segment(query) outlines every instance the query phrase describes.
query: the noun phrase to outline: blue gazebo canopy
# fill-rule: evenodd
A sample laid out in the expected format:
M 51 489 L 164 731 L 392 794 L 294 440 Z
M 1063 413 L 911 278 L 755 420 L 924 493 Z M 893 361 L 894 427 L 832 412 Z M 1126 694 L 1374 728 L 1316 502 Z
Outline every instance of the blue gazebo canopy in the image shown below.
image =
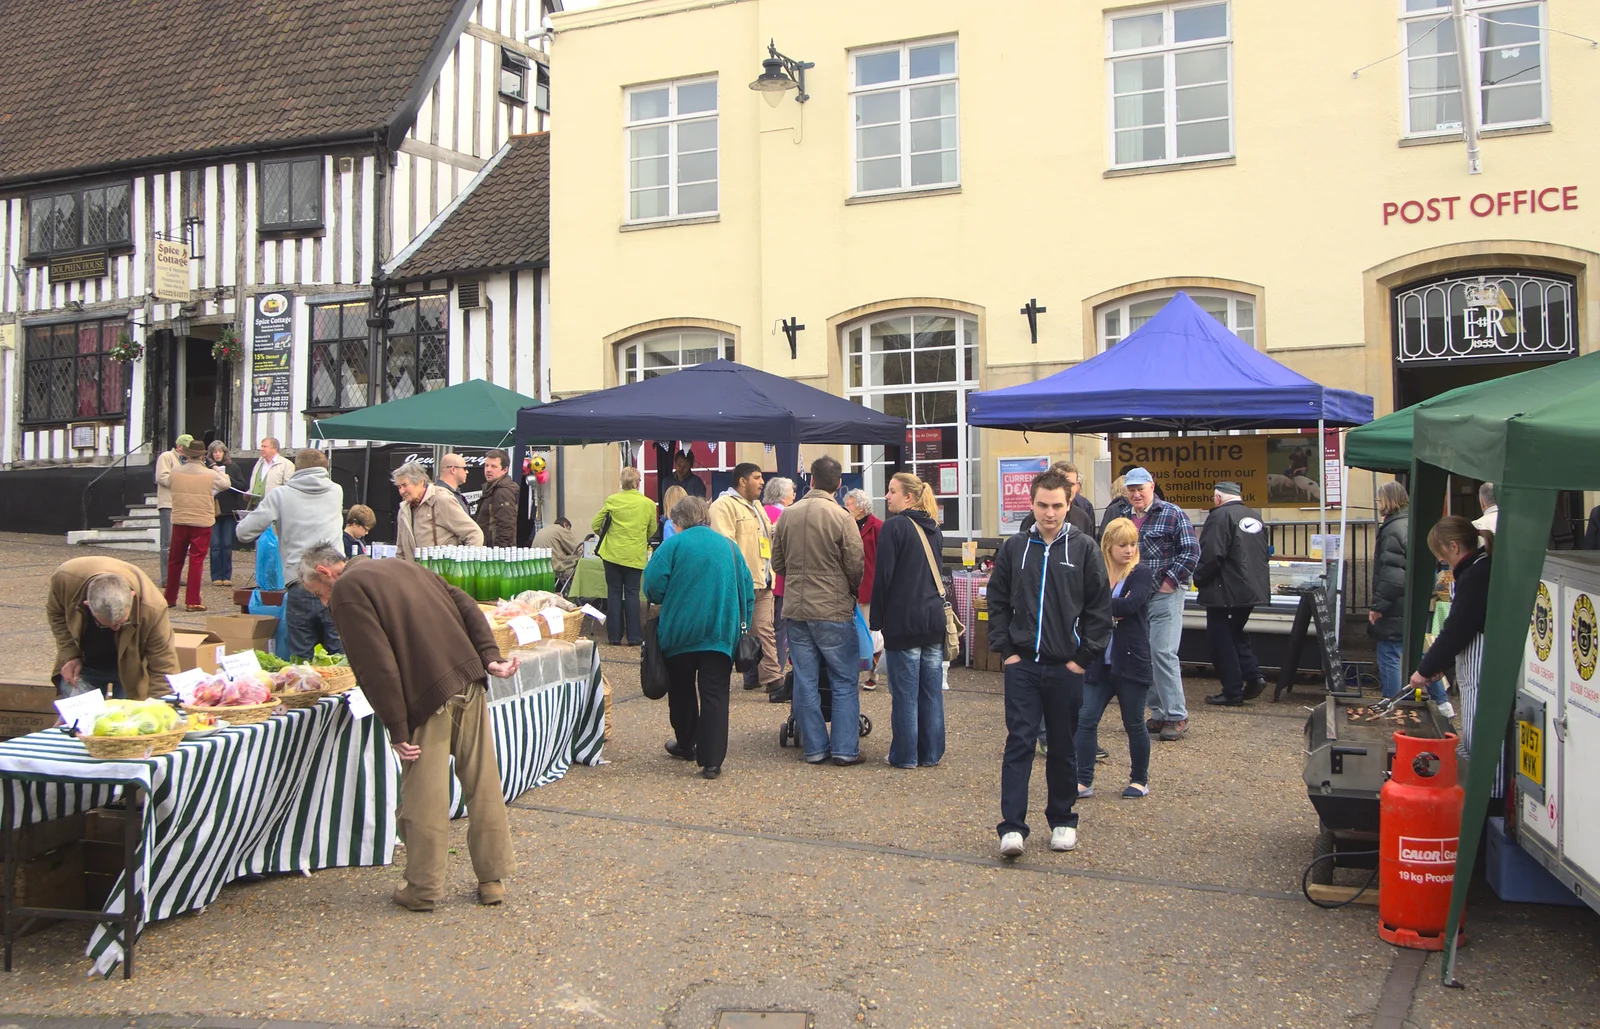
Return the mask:
M 1244 343 L 1181 291 L 1149 321 L 1097 357 L 1035 382 L 968 395 L 968 420 L 975 426 L 1045 432 L 1120 433 L 1151 431 L 1219 431 L 1249 429 L 1357 426 L 1373 420 L 1373 400 L 1364 394 L 1321 386 Z

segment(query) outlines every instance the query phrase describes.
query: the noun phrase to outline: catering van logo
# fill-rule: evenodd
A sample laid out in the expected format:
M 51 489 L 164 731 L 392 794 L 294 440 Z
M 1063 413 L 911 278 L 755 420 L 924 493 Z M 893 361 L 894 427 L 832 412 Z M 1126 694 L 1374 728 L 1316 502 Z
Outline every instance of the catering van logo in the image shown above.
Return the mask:
M 1580 593 L 1572 609 L 1571 647 L 1577 670 L 1581 678 L 1586 681 L 1591 679 L 1596 669 L 1597 659 L 1600 655 L 1600 640 L 1597 636 L 1596 610 L 1588 594 Z
M 277 293 L 270 293 L 260 297 L 258 302 L 260 313 L 268 317 L 276 317 L 283 314 L 287 310 L 288 304 L 287 298 L 283 294 Z
M 1542 580 L 1539 586 L 1531 621 L 1532 642 L 1539 661 L 1547 661 L 1553 649 L 1554 633 L 1553 603 L 1547 586 Z
M 1401 836 L 1398 840 L 1400 861 L 1417 864 L 1455 865 L 1459 838 L 1444 838 L 1440 839 L 1414 838 Z

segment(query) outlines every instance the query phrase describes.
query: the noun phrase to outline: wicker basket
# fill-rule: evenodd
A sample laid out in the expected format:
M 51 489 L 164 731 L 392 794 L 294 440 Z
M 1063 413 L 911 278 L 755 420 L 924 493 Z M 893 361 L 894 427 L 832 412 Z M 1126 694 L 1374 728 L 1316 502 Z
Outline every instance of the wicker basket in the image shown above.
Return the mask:
M 213 715 L 224 719 L 234 726 L 268 721 L 280 703 L 275 699 L 266 703 L 251 705 L 219 706 L 212 707 L 183 704 L 183 709 L 187 712 Z
M 346 692 L 355 687 L 356 679 L 352 669 L 346 665 L 339 666 L 322 666 L 315 669 L 324 682 L 324 695 L 336 695 Z
M 272 694 L 273 699 L 287 708 L 308 708 L 313 706 L 328 693 L 324 689 L 307 691 L 290 691 Z
M 522 649 L 525 645 L 519 642 L 513 630 L 495 614 L 496 606 L 479 603 L 489 623 L 501 655 L 509 655 L 514 649 Z M 563 630 L 559 633 L 550 632 L 546 620 L 541 616 L 533 616 L 540 630 L 541 639 L 552 639 L 574 642 L 582 637 L 582 625 L 584 617 L 581 612 L 566 612 L 563 621 Z
M 175 751 L 189 729 L 186 725 L 181 728 L 162 733 L 131 736 L 97 736 L 80 734 L 77 738 L 83 743 L 90 756 L 99 759 L 139 759 L 167 754 Z

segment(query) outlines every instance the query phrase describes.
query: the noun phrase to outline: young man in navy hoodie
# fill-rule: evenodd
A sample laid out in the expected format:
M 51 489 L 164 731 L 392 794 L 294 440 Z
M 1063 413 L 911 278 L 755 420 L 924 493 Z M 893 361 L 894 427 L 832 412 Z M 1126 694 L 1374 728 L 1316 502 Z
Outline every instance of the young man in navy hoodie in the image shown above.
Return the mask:
M 998 550 L 987 591 L 991 648 L 1003 655 L 1007 737 L 1001 779 L 1000 853 L 1010 859 L 1022 855 L 1027 834 L 1028 790 L 1041 716 L 1052 744 L 1046 757 L 1046 819 L 1051 828 L 1050 849 L 1070 852 L 1077 844 L 1077 776 L 1074 746 L 1086 668 L 1104 652 L 1112 636 L 1111 593 L 1103 559 L 1093 536 L 1075 530 L 1066 522 L 1071 503 L 1071 485 L 1058 472 L 1048 471 L 1034 478 L 1031 490 L 1034 527 L 1009 537 Z

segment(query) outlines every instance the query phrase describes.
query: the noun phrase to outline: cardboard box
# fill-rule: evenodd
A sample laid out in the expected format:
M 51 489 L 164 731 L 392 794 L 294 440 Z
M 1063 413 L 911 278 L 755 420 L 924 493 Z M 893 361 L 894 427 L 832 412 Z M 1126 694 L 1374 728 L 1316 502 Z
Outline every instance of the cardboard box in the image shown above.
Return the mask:
M 216 672 L 226 648 L 221 638 L 214 633 L 208 632 L 200 633 L 179 631 L 174 633 L 174 644 L 181 672 L 197 668 L 209 673 Z
M 18 827 L 19 842 L 18 851 L 22 861 L 30 861 L 48 852 L 84 840 L 87 830 L 85 814 L 80 813 L 33 823 Z M 6 834 L 0 830 L 0 862 L 6 858 Z
M 206 621 L 206 629 L 225 644 L 225 653 L 237 653 L 249 650 L 259 650 L 275 654 L 274 638 L 278 627 L 278 619 L 271 616 L 243 614 L 209 617 Z
M 977 611 L 974 616 L 974 624 L 972 628 L 972 666 L 974 670 L 991 671 L 999 670 L 1001 663 L 1000 655 L 991 652 L 989 648 L 988 619 L 988 611 Z
M 18 906 L 84 910 L 85 871 L 82 844 L 75 842 L 20 863 L 17 870 L 16 894 Z M 33 923 L 24 934 L 38 931 L 53 922 L 41 919 Z M 0 875 L 5 875 L 5 866 L 0 863 Z M 4 903 L 3 890 L 0 890 L 0 906 Z
M 0 682 L 0 739 L 8 739 L 38 731 L 55 725 L 60 718 L 53 705 L 58 696 L 56 688 L 52 683 L 36 682 Z

